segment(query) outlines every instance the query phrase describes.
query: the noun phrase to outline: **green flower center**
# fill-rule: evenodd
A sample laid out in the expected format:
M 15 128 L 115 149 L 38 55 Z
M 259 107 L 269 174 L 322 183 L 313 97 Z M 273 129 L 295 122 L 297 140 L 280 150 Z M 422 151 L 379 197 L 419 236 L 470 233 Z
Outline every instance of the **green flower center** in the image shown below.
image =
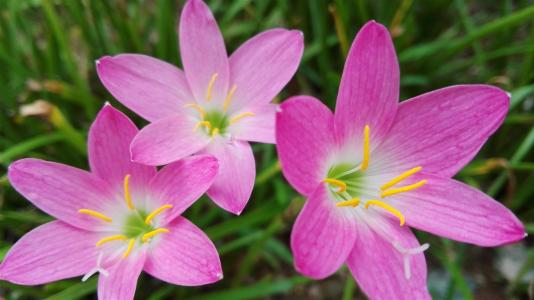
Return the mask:
M 357 165 L 346 163 L 334 165 L 328 171 L 328 177 L 333 179 L 338 180 L 346 184 L 346 193 L 348 193 L 351 198 L 357 198 L 362 196 L 361 190 L 364 186 L 363 174 L 357 170 L 359 170 Z M 334 193 L 334 194 L 338 200 L 344 200 L 338 193 Z
M 127 217 L 123 227 L 123 232 L 126 237 L 131 238 L 136 238 L 140 237 L 149 232 L 153 231 L 155 228 L 151 224 L 147 224 L 145 221 L 148 214 L 141 210 L 134 211 Z

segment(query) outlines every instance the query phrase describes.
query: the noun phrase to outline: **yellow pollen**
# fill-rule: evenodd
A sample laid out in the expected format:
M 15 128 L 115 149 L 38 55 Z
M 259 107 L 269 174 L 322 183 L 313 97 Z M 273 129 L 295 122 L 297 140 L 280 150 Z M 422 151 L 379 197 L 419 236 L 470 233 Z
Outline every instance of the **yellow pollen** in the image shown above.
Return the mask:
M 123 240 L 127 240 L 128 238 L 127 236 L 123 235 L 113 235 L 115 236 L 110 236 L 102 239 L 97 242 L 96 245 L 98 247 L 104 244 L 112 241 Z
M 173 205 L 167 204 L 158 208 L 151 213 L 146 217 L 145 222 L 147 224 L 151 224 L 152 219 L 156 217 L 156 216 L 160 214 L 164 211 L 173 207 Z
M 401 212 L 393 207 L 382 201 L 376 200 L 369 200 L 365 203 L 365 207 L 366 209 L 371 205 L 375 205 L 380 207 L 386 210 L 397 217 L 400 221 L 400 226 L 403 226 L 405 223 L 405 218 Z
M 331 178 L 325 178 L 323 181 L 323 182 L 339 187 L 339 190 L 336 192 L 340 193 L 345 191 L 347 187 L 345 183 L 342 181 L 337 179 Z
M 358 206 L 360 203 L 361 202 L 359 198 L 355 198 L 345 201 L 336 203 L 336 206 L 339 207 L 353 206 L 354 207 Z
M 231 102 L 233 94 L 234 94 L 237 88 L 236 84 L 235 86 L 234 84 L 231 89 L 227 95 L 223 104 L 223 111 L 226 112 Z
M 124 253 L 123 255 L 123 259 L 127 258 L 129 256 L 133 249 L 135 243 L 135 239 L 130 239 L 127 249 Z
M 209 131 L 211 128 L 211 123 L 208 121 L 201 121 L 197 123 L 196 124 L 194 128 L 193 127 L 193 132 L 197 131 L 199 127 L 203 126 L 206 127 Z
M 124 194 L 125 200 L 129 209 L 132 210 L 136 209 L 135 208 L 134 204 L 133 204 L 129 189 L 129 182 L 130 174 L 129 174 L 125 176 L 124 181 L 124 185 L 123 183 L 124 189 Z
M 382 192 L 381 197 L 382 198 L 393 195 L 409 191 L 413 190 L 417 188 L 421 187 L 427 183 L 427 180 L 422 180 L 414 184 L 393 189 L 387 190 Z
M 393 186 L 407 178 L 412 175 L 422 170 L 422 167 L 418 166 L 407 171 L 396 177 L 379 188 L 383 191 Z
M 362 163 L 360 167 L 360 170 L 364 171 L 368 168 L 370 157 L 370 129 L 368 125 L 366 125 L 364 129 L 364 145 L 363 158 Z
M 97 212 L 89 209 L 80 209 L 79 208 L 78 213 L 89 215 L 96 218 L 100 219 L 106 222 L 111 223 L 112 221 L 112 219 L 103 214 Z
M 143 235 L 142 238 L 142 242 L 145 243 L 151 238 L 159 234 L 164 233 L 168 233 L 169 231 L 168 229 L 164 228 L 159 228 L 157 229 L 156 229 Z
M 195 103 L 188 103 L 190 104 L 186 104 L 184 107 L 188 108 L 192 108 L 199 112 L 202 118 L 206 115 L 206 111 L 199 105 Z
M 250 112 L 244 112 L 234 117 L 229 121 L 229 125 L 231 125 L 246 117 L 251 117 L 255 115 L 254 113 Z
M 207 102 L 211 101 L 212 97 L 212 90 L 215 83 L 216 79 L 218 75 L 218 73 L 214 73 L 211 78 L 208 85 L 206 96 L 206 100 Z
M 213 137 L 217 135 L 220 131 L 219 128 L 214 128 L 211 133 L 211 137 Z

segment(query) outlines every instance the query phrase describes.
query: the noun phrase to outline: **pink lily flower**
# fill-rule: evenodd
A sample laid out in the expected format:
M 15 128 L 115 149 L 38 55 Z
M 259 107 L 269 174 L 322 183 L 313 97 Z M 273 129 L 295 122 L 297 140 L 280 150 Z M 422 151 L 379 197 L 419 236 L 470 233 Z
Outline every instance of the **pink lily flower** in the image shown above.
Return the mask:
M 11 249 L 0 266 L 0 279 L 23 285 L 35 285 L 83 275 L 83 280 L 96 273 L 100 273 L 98 285 L 98 299 L 133 299 L 138 278 L 142 270 L 155 277 L 172 284 L 188 286 L 202 285 L 218 281 L 222 278 L 221 263 L 216 249 L 206 234 L 180 214 L 199 198 L 213 182 L 218 168 L 216 159 L 207 155 L 192 156 L 169 165 L 157 172 L 155 167 L 141 165 L 130 161 L 129 148 L 131 141 L 138 131 L 135 125 L 123 114 L 108 104 L 100 111 L 90 130 L 88 143 L 91 172 L 60 164 L 37 159 L 23 159 L 10 164 L 8 176 L 13 187 L 40 209 L 58 219 L 38 227 L 21 238 Z
M 304 275 L 318 279 L 330 276 L 345 262 L 362 289 L 371 299 L 430 299 L 426 283 L 426 265 L 423 252 L 430 245 L 419 243 L 409 227 L 425 231 L 451 239 L 481 246 L 496 246 L 517 241 L 525 237 L 524 227 L 511 211 L 482 192 L 450 178 L 472 159 L 488 138 L 502 123 L 509 108 L 509 95 L 500 89 L 484 85 L 460 85 L 437 90 L 414 98 L 399 104 L 399 68 L 393 44 L 387 29 L 371 20 L 362 28 L 355 39 L 346 62 L 334 114 L 317 99 L 306 96 L 297 96 L 283 103 L 276 117 L 276 140 L 283 173 L 294 188 L 308 198 L 292 230 L 291 243 L 296 269 Z
M 299 30 L 272 29 L 259 34 L 246 42 L 228 58 L 223 38 L 214 17 L 205 3 L 200 0 L 190 0 L 184 5 L 179 26 L 179 40 L 184 72 L 170 64 L 144 55 L 124 54 L 112 57 L 105 57 L 97 61 L 97 72 L 102 82 L 115 98 L 151 123 L 136 136 L 131 145 L 131 153 L 133 161 L 149 165 L 164 165 L 195 153 L 209 153 L 219 160 L 219 173 L 208 193 L 209 197 L 222 208 L 235 214 L 240 214 L 251 196 L 256 173 L 254 156 L 249 142 L 275 143 L 274 126 L 276 105 L 270 103 L 295 73 L 303 53 L 303 36 Z

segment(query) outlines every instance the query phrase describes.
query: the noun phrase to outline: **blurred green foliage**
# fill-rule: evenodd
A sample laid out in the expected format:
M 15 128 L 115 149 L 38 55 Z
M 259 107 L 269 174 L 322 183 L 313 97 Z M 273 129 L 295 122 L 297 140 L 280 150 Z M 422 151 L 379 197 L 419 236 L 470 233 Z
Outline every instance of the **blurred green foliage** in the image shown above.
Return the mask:
M 221 27 L 230 53 L 244 41 L 263 30 L 274 27 L 300 28 L 305 34 L 306 51 L 299 71 L 277 101 L 296 94 L 310 94 L 322 99 L 333 107 L 346 53 L 357 30 L 370 18 L 390 27 L 400 59 L 402 78 L 401 98 L 405 99 L 444 86 L 465 83 L 487 83 L 497 85 L 512 93 L 512 109 L 504 125 L 458 178 L 487 192 L 512 209 L 525 222 L 530 233 L 534 233 L 534 38 L 534 6 L 532 1 L 404 0 L 400 1 L 330 0 L 214 0 L 208 1 Z M 85 142 L 88 127 L 105 100 L 123 109 L 104 89 L 95 74 L 94 61 L 102 56 L 128 52 L 144 53 L 180 65 L 176 32 L 181 1 L 163 0 L 1 0 L 0 6 L 0 257 L 27 231 L 51 219 L 27 202 L 10 187 L 5 174 L 8 165 L 15 159 L 31 156 L 87 168 Z M 270 145 L 255 145 L 258 174 L 254 195 L 241 217 L 234 217 L 216 207 L 206 199 L 199 200 L 186 214 L 195 223 L 205 230 L 217 245 L 222 258 L 226 279 L 214 285 L 198 288 L 187 288 L 168 285 L 144 275 L 139 282 L 137 297 L 141 299 L 349 299 L 362 297 L 346 268 L 324 281 L 312 281 L 300 276 L 294 271 L 288 243 L 291 227 L 303 201 L 285 182 L 279 171 L 274 147 Z M 431 244 L 431 249 L 426 252 L 429 266 L 429 285 L 435 299 L 525 299 L 534 266 L 533 239 L 523 241 L 518 247 L 520 256 L 506 248 L 498 250 L 477 248 L 418 233 L 420 239 Z M 96 282 L 94 278 L 86 283 L 73 279 L 36 287 L 16 286 L 0 281 L 0 294 L 9 299 L 71 299 L 94 298 Z M 504 276 L 500 266 L 501 257 L 510 257 L 518 262 L 511 274 Z M 123 108 L 141 126 L 147 124 Z

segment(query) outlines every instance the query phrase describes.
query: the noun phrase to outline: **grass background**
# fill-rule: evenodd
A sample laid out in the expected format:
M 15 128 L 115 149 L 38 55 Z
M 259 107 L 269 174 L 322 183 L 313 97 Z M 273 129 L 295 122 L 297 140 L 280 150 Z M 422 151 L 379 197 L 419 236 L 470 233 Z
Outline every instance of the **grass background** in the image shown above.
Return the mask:
M 486 83 L 499 86 L 512 93 L 511 110 L 504 124 L 475 159 L 457 178 L 488 193 L 512 209 L 525 223 L 530 234 L 534 234 L 534 59 L 534 2 L 525 0 L 484 1 L 404 0 L 400 1 L 328 0 L 213 0 L 208 2 L 220 25 L 230 53 L 246 40 L 262 30 L 279 26 L 303 30 L 305 35 L 306 51 L 298 73 L 276 101 L 298 94 L 315 95 L 333 107 L 346 53 L 357 30 L 370 18 L 390 27 L 399 56 L 402 76 L 401 100 L 444 86 L 465 83 Z M 128 52 L 145 53 L 180 65 L 176 32 L 177 21 L 183 1 L 161 0 L 134 1 L 118 0 L 1 0 L 0 8 L 0 258 L 25 232 L 51 219 L 31 205 L 11 188 L 5 174 L 8 165 L 16 159 L 31 156 L 87 168 L 85 141 L 87 130 L 96 113 L 106 100 L 123 109 L 105 90 L 96 76 L 94 61 L 102 56 Z M 242 216 L 235 217 L 214 206 L 208 199 L 202 199 L 186 212 L 187 217 L 207 232 L 219 249 L 225 273 L 224 281 L 198 289 L 172 286 L 143 275 L 138 284 L 137 299 L 364 299 L 346 268 L 326 280 L 313 282 L 294 272 L 288 243 L 291 227 L 304 200 L 284 181 L 279 171 L 274 147 L 270 145 L 254 145 L 258 174 L 254 194 Z M 426 253 L 429 267 L 429 287 L 435 299 L 527 299 L 533 288 L 534 250 L 532 237 L 519 244 L 498 249 L 485 249 L 444 240 L 418 232 L 419 239 L 432 245 Z M 0 282 L 0 294 L 9 299 L 95 299 L 96 277 L 83 284 L 76 278 L 42 286 L 26 287 Z M 123 108 L 141 127 L 147 123 Z

